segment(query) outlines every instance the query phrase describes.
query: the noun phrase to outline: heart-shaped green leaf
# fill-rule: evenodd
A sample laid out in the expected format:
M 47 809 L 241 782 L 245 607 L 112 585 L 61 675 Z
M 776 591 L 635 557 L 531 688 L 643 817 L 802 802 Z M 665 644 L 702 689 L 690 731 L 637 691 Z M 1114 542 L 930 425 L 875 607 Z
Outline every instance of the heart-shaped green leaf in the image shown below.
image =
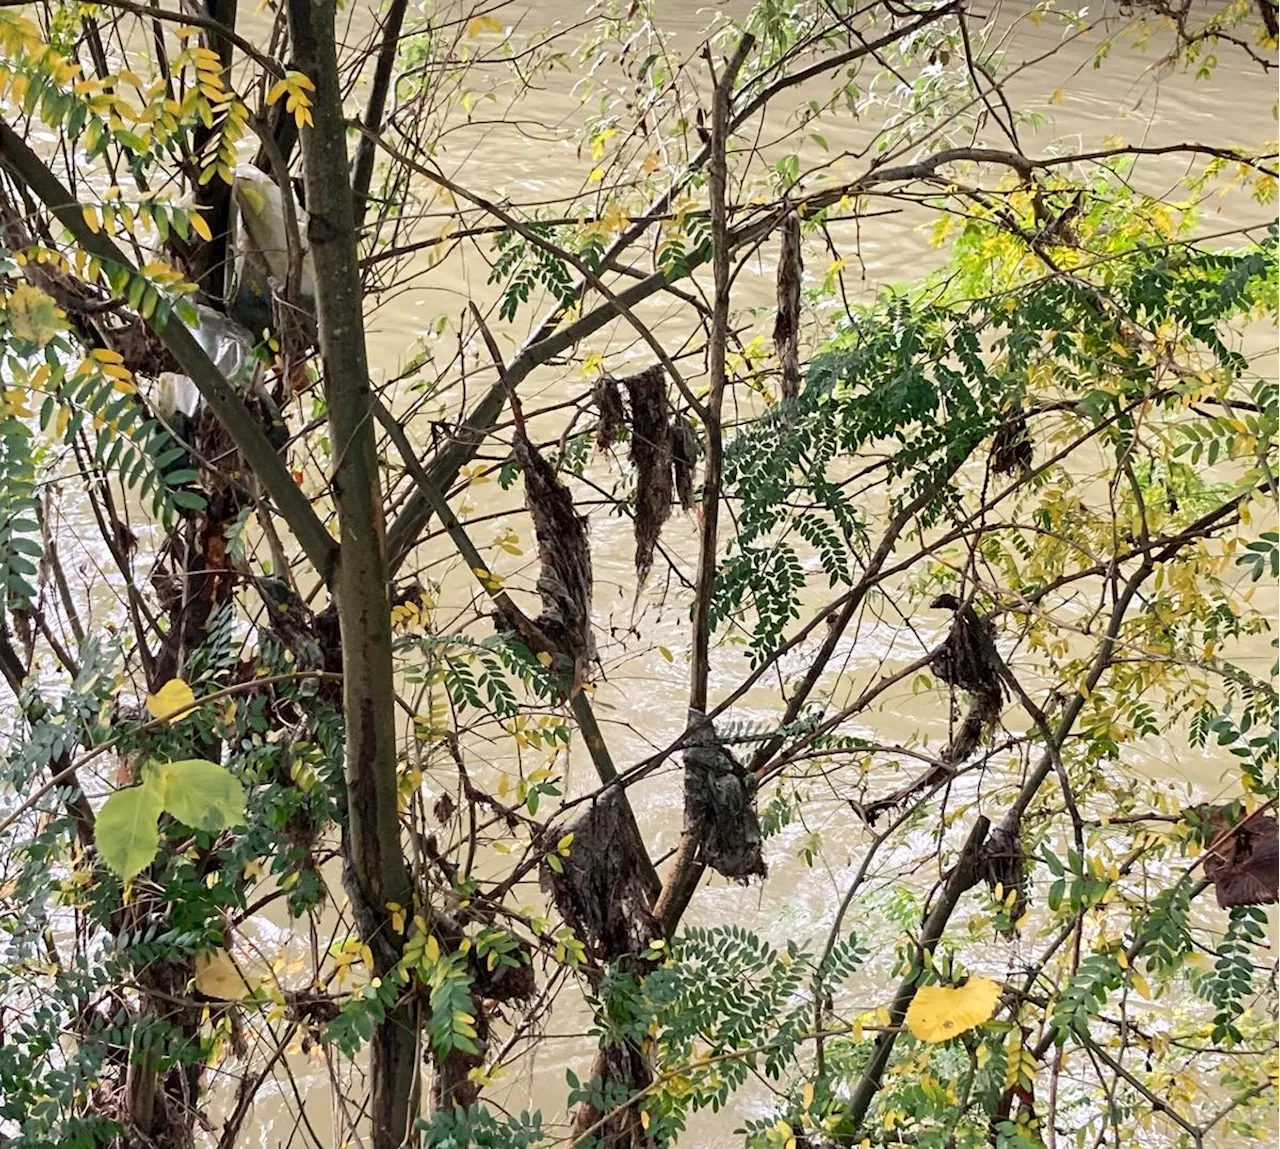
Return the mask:
M 162 796 L 158 787 L 149 782 L 142 785 L 120 790 L 110 796 L 96 818 L 95 839 L 100 857 L 110 870 L 126 881 L 140 872 L 155 858 L 159 843 L 158 819 L 163 809 Z
M 243 822 L 245 797 L 241 783 L 225 768 L 208 760 L 191 759 L 156 765 L 152 769 L 152 775 L 161 789 L 164 809 L 185 825 L 195 829 L 215 832 Z

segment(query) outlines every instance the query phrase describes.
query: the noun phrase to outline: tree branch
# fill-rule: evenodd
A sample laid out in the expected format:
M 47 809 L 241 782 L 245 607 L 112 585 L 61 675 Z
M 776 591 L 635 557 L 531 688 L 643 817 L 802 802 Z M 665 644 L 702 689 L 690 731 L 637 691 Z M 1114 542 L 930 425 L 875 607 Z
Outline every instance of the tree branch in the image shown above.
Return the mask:
M 189 377 L 232 438 L 249 468 L 256 474 L 322 578 L 328 582 L 332 576 L 338 548 L 256 420 L 186 326 L 172 319 L 160 326 L 152 318 L 146 322 Z M 80 205 L 7 122 L 0 121 L 0 161 L 38 197 L 87 253 L 104 262 L 115 263 L 137 276 L 137 271 L 122 250 L 102 231 L 95 232 L 87 226 Z
M 889 1025 L 877 1037 L 870 1060 L 853 1092 L 847 1111 L 848 1120 L 855 1129 L 860 1129 L 871 1103 L 879 1089 L 882 1077 L 908 1009 L 919 988 L 919 977 L 925 954 L 931 955 L 962 895 L 979 881 L 981 854 L 990 825 L 986 817 L 978 815 L 939 899 L 922 924 L 917 958 L 900 983 L 889 1010 Z
M 408 0 L 392 0 L 382 24 L 382 40 L 371 84 L 362 126 L 363 131 L 357 143 L 352 175 L 352 189 L 356 229 L 362 226 L 367 208 L 368 194 L 374 170 L 376 151 L 375 139 L 380 131 L 397 55 L 401 30 Z

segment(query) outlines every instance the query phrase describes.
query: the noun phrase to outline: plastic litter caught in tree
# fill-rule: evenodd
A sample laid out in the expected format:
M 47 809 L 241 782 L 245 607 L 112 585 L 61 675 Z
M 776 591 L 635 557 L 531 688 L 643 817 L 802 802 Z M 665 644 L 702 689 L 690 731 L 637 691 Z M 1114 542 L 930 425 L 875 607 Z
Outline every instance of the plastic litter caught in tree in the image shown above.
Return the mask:
M 233 286 L 229 294 L 230 312 L 240 322 L 254 331 L 273 326 L 273 298 L 285 289 L 289 274 L 289 254 L 282 192 L 268 174 L 251 165 L 241 165 L 236 170 L 231 192 L 238 216 L 233 239 L 235 249 Z M 302 246 L 298 303 L 313 312 L 315 295 L 313 258 L 306 244 L 306 213 L 295 204 L 299 240 Z

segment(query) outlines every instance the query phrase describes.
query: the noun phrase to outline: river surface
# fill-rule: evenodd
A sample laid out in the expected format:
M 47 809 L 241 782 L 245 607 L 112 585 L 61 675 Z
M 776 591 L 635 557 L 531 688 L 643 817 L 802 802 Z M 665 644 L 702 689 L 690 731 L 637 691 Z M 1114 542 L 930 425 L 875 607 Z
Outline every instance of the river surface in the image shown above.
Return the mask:
M 1017 5 L 996 5 L 990 18 L 1007 33 L 1006 52 L 1011 61 L 1048 57 L 1016 78 L 1007 89 L 1012 106 L 1044 117 L 1039 129 L 1022 128 L 1024 147 L 1032 155 L 1097 147 L 1116 137 L 1155 146 L 1191 139 L 1250 148 L 1275 136 L 1275 85 L 1256 69 L 1224 64 L 1207 80 L 1161 69 L 1158 51 L 1118 42 L 1098 70 L 1093 62 L 1104 33 L 1097 28 L 1065 44 L 1061 25 L 1034 21 Z M 676 738 L 685 726 L 687 604 L 681 593 L 652 591 L 634 607 L 631 522 L 601 513 L 592 518 L 597 617 L 602 633 L 638 628 L 641 640 L 604 642 L 597 703 L 614 758 L 632 764 Z M 573 63 L 517 95 L 500 72 L 491 72 L 493 98 L 474 113 L 484 124 L 453 123 L 438 158 L 443 170 L 463 186 L 498 199 L 551 201 L 583 193 L 593 163 L 572 138 L 585 72 Z M 717 879 L 698 892 L 691 921 L 749 923 L 776 943 L 792 938 L 822 943 L 864 841 L 864 830 L 841 801 L 815 802 L 806 825 L 793 825 L 766 843 L 770 874 L 765 886 L 742 889 Z M 483 261 L 464 246 L 436 264 L 424 255 L 403 278 L 406 287 L 380 300 L 369 316 L 370 359 L 378 379 L 393 379 L 442 315 L 455 327 L 469 299 L 486 306 L 497 298 Z M 931 246 L 921 226 L 934 217 L 921 210 L 877 217 L 839 229 L 851 293 L 865 299 L 887 284 L 912 281 L 946 257 Z M 587 1070 L 591 1044 L 582 1034 L 588 1015 L 572 1006 L 553 1013 L 538 1051 L 517 1061 L 494 1097 L 510 1109 L 539 1106 L 549 1120 L 560 1119 L 564 1069 Z M 1192 751 L 1177 728 L 1126 749 L 1126 766 L 1156 778 L 1175 773 L 1191 794 L 1224 795 L 1230 759 L 1221 753 Z M 946 713 L 935 698 L 914 697 L 905 681 L 872 717 L 867 732 L 886 742 L 946 739 Z M 636 809 L 656 855 L 674 847 L 682 820 L 679 774 L 671 765 L 636 789 Z M 864 628 L 842 655 L 845 675 L 860 677 L 919 655 L 919 641 L 899 620 Z M 269 1147 L 296 1144 L 293 1090 L 282 1078 L 264 1087 L 243 1143 Z M 516 497 L 493 482 L 469 488 L 466 499 L 478 543 L 511 528 L 528 537 Z M 763 254 L 738 283 L 734 315 L 753 331 L 768 333 L 773 303 L 772 267 Z M 731 1134 L 740 1117 L 762 1112 L 768 1090 L 748 1087 L 725 1114 L 696 1120 L 687 1143 L 714 1149 L 739 1143 Z M 713 10 L 685 3 L 661 3 L 654 23 L 669 47 L 688 55 L 696 50 Z M 300 1053 L 291 1059 L 304 1091 L 310 1123 L 325 1144 L 336 1144 L 326 1069 Z M 1243 195 L 1210 195 L 1203 207 L 1202 230 L 1213 234 L 1265 221 L 1274 213 Z M 816 163 L 865 147 L 878 123 L 829 114 L 821 125 L 829 152 L 808 144 L 801 160 Z M 578 366 L 539 368 L 521 388 L 525 407 L 553 406 L 584 387 Z M 577 5 L 545 1 L 501 6 L 493 14 L 521 34 L 576 19 Z M 451 550 L 440 538 L 420 556 L 427 573 L 444 581 L 441 617 L 472 602 L 466 571 L 438 565 Z M 288 956 L 305 980 L 307 944 L 285 934 L 283 921 L 260 917 L 247 924 L 244 941 Z M 1131 177 L 1145 191 L 1185 198 L 1177 183 L 1188 171 L 1185 159 L 1142 158 Z M 624 353 L 648 363 L 630 328 L 617 323 L 588 342 L 620 370 Z M 677 516 L 668 527 L 663 542 L 690 575 L 697 546 L 692 522 Z M 723 650 L 713 663 L 712 701 L 737 684 L 748 665 L 743 655 Z M 691 326 L 678 303 L 667 301 L 645 310 L 661 335 L 682 332 Z M 776 691 L 763 688 L 744 697 L 734 716 L 766 720 L 776 713 Z M 1251 671 L 1266 675 L 1274 656 L 1264 636 L 1237 653 Z M 508 351 L 520 343 L 541 311 L 531 308 L 497 334 Z M 347 9 L 349 44 L 367 35 L 371 9 L 362 0 Z M 572 754 L 568 784 L 572 792 L 594 785 L 585 755 Z M 528 554 L 498 566 L 514 585 L 531 585 Z M 510 763 L 505 750 L 476 747 L 469 752 L 496 774 Z M 824 851 L 811 867 L 796 856 L 805 834 L 823 836 Z M 831 256 L 815 249 L 806 254 L 810 274 L 820 276 Z M 771 114 L 769 128 L 782 128 L 799 98 Z M 866 160 L 848 160 L 823 178 L 862 171 Z M 461 392 L 440 395 L 442 415 L 456 410 Z M 1249 333 L 1258 349 L 1274 347 L 1274 332 Z M 1118 15 L 1106 5 L 1088 9 L 1092 20 Z M 481 370 L 468 389 L 473 396 L 490 378 Z M 803 668 L 802 650 L 784 672 Z M 920 637 L 936 641 L 936 621 Z M 467 364 L 483 368 L 473 347 Z M 393 396 L 401 407 L 413 398 L 405 393 Z

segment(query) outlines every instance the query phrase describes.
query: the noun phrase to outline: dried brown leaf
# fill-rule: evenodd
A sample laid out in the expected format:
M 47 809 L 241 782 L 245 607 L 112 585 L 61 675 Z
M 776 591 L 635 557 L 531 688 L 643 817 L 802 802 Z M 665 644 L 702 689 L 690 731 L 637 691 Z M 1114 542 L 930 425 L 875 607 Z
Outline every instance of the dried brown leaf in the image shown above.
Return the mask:
M 1206 876 L 1214 883 L 1217 899 L 1222 908 L 1274 904 L 1280 897 L 1280 828 L 1274 818 L 1266 814 L 1240 815 L 1232 826 L 1229 816 L 1230 807 L 1200 807 L 1198 812 L 1207 820 L 1211 830 L 1211 848 L 1206 855 L 1203 868 Z

